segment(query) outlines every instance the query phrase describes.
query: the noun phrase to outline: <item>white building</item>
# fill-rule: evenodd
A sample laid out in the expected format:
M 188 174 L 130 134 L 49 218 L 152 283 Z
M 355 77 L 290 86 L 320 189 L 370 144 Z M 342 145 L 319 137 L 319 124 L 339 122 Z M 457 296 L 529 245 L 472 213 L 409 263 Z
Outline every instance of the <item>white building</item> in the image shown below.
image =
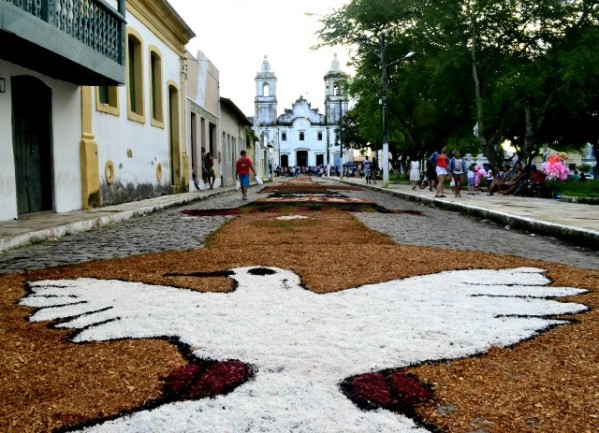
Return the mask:
M 165 0 L 75 0 L 68 2 L 38 2 L 0 2 L 0 146 L 0 199 L 0 220 L 17 219 L 26 214 L 45 211 L 60 213 L 141 199 L 188 190 L 191 164 L 185 147 L 184 108 L 185 82 L 182 78 L 184 47 L 195 34 Z M 86 32 L 80 31 L 84 22 Z
M 324 77 L 325 113 L 321 114 L 318 109 L 312 108 L 310 103 L 301 96 L 289 109 L 285 109 L 283 113 L 277 116 L 277 79 L 275 73 L 271 71 L 269 61 L 265 55 L 261 69 L 255 77 L 256 90 L 255 105 L 255 116 L 253 120 L 254 133 L 260 140 L 256 150 L 256 160 L 265 167 L 260 173 L 269 175 L 268 167 L 282 167 L 297 166 L 301 167 L 334 166 L 340 167 L 347 158 L 347 152 L 343 148 L 344 156 L 339 141 L 339 127 L 341 119 L 348 109 L 348 101 L 343 86 L 348 76 L 341 70 L 336 55 L 331 67 Z
M 241 151 L 254 143 L 248 142 L 248 135 L 245 131 L 252 126 L 247 117 L 232 100 L 220 95 L 220 74 L 218 68 L 202 51 L 198 51 L 196 58 L 187 50 L 185 57 L 186 85 L 187 92 L 186 115 L 187 135 L 189 139 L 186 147 L 192 164 L 192 169 L 196 174 L 199 189 L 207 188 L 201 177 L 202 155 L 202 149 L 214 156 L 214 166 L 215 178 L 214 187 L 231 186 L 235 184 L 235 163 Z M 192 184 L 189 189 L 195 190 L 196 186 Z

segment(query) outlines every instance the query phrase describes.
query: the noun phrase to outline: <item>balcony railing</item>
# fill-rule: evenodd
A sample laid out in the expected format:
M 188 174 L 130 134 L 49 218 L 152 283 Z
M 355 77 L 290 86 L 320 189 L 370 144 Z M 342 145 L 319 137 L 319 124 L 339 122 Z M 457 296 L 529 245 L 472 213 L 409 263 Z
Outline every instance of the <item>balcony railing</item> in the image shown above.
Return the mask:
M 118 10 L 101 0 L 9 0 L 13 5 L 42 20 L 59 30 L 67 34 L 101 54 L 124 66 L 124 43 L 123 32 L 125 0 L 117 0 Z
M 0 59 L 4 60 L 58 79 L 80 85 L 109 86 L 124 84 L 126 59 L 125 42 L 126 23 L 125 18 L 125 0 L 0 0 Z

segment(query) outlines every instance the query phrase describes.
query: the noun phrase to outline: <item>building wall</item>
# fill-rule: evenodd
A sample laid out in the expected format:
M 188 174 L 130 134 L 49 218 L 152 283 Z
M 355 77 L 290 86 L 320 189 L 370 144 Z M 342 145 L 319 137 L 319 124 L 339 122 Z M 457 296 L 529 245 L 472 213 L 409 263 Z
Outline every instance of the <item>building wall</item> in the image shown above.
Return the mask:
M 38 79 L 51 89 L 51 122 L 52 128 L 51 133 L 52 161 L 47 162 L 53 166 L 52 174 L 53 208 L 54 212 L 67 212 L 81 208 L 81 177 L 79 143 L 81 137 L 80 118 L 81 101 L 79 86 L 51 78 L 25 68 L 0 60 L 0 76 L 6 80 L 6 92 L 0 95 L 0 159 L 0 197 L 2 197 L 2 206 L 0 206 L 0 220 L 9 220 L 18 218 L 17 208 L 16 181 L 13 141 L 11 77 L 24 75 L 34 77 Z M 35 104 L 36 100 L 30 103 Z
M 342 71 L 335 56 L 330 70 L 324 77 L 323 93 L 326 113 L 322 114 L 301 96 L 287 109 L 277 117 L 276 113 L 277 101 L 276 96 L 277 78 L 270 68 L 270 64 L 265 56 L 261 69 L 255 77 L 256 91 L 255 101 L 254 134 L 260 139 L 256 157 L 258 163 L 265 166 L 264 173 L 267 177 L 269 165 L 286 167 L 291 166 L 309 167 L 326 166 L 341 166 L 344 161 L 352 160 L 353 152 L 342 150 L 337 139 L 336 132 L 341 115 L 348 111 L 347 100 L 340 84 L 348 78 Z M 263 90 L 266 83 L 270 92 L 266 96 Z
M 193 37 L 193 33 L 172 10 L 167 1 L 129 0 L 127 4 L 127 27 L 136 31 L 143 43 L 143 83 L 145 117 L 142 122 L 129 120 L 127 116 L 127 86 L 116 87 L 117 109 L 106 109 L 97 103 L 97 88 L 80 86 L 54 79 L 7 62 L 0 60 L 0 78 L 6 79 L 6 92 L 0 95 L 0 178 L 0 220 L 18 219 L 17 175 L 15 167 L 11 77 L 28 76 L 36 78 L 48 88 L 51 102 L 50 131 L 51 154 L 52 212 L 65 212 L 85 208 L 91 205 L 103 205 L 134 200 L 171 192 L 175 183 L 187 186 L 189 177 L 189 157 L 185 149 L 184 108 L 184 87 L 181 70 L 185 44 Z M 150 109 L 149 58 L 149 46 L 161 55 L 163 122 L 153 122 Z M 180 120 L 171 131 L 168 123 L 170 108 L 168 100 L 171 93 L 175 98 L 173 106 L 180 116 Z M 171 136 L 176 138 L 171 149 L 169 142 Z M 171 176 L 171 166 L 176 168 L 176 176 Z M 34 108 L 37 101 L 33 97 L 31 103 Z M 114 176 L 114 182 L 108 182 Z
M 205 187 L 201 177 L 202 155 L 201 148 L 205 148 L 206 152 L 211 152 L 214 157 L 215 187 L 221 186 L 222 164 L 219 160 L 219 153 L 222 159 L 222 144 L 220 103 L 219 82 L 219 72 L 215 65 L 207 58 L 203 52 L 198 51 L 196 58 L 189 52 L 185 53 L 187 70 L 186 79 L 186 101 L 187 111 L 186 126 L 189 138 L 186 146 L 191 156 L 190 163 L 197 174 L 201 188 Z M 191 182 L 191 190 L 196 188 Z
M 185 154 L 185 131 L 183 127 L 185 115 L 185 108 L 181 103 L 183 98 L 178 98 L 180 118 L 179 124 L 172 126 L 179 131 L 179 141 L 171 143 L 170 107 L 169 103 L 170 93 L 173 88 L 180 93 L 184 91 L 181 87 L 182 47 L 177 47 L 155 28 L 148 28 L 147 24 L 139 19 L 137 9 L 130 9 L 127 18 L 127 28 L 141 38 L 142 61 L 143 69 L 144 114 L 142 123 L 128 118 L 127 103 L 129 90 L 127 86 L 118 87 L 118 102 L 119 108 L 116 113 L 103 111 L 97 99 L 99 95 L 98 91 L 93 91 L 93 134 L 98 147 L 98 159 L 101 193 L 101 205 L 108 205 L 153 197 L 168 194 L 181 180 L 184 170 L 172 171 L 172 167 L 182 166 Z M 151 50 L 159 54 L 161 61 L 162 78 L 161 82 L 162 96 L 162 122 L 152 122 L 152 112 L 150 55 Z M 189 184 L 186 180 L 183 191 L 189 190 Z
M 245 131 L 244 126 L 240 124 L 235 114 L 228 111 L 224 107 L 221 112 L 221 141 L 222 145 L 221 156 L 221 164 L 223 183 L 225 185 L 235 185 L 235 161 L 239 158 L 241 149 L 245 149 Z

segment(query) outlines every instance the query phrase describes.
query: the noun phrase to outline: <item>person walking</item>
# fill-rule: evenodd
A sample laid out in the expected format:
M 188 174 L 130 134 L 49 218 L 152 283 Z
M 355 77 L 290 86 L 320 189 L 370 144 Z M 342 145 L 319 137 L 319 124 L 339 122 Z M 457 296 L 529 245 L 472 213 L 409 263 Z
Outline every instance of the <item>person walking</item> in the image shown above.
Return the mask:
M 446 146 L 443 146 L 438 153 L 436 160 L 436 165 L 435 169 L 438 181 L 437 182 L 437 187 L 435 197 L 445 197 L 444 192 L 445 184 L 445 180 L 449 173 L 448 168 L 449 163 L 449 159 L 447 155 L 447 150 Z
M 429 157 L 426 162 L 426 175 L 428 179 L 429 185 L 429 190 L 432 191 L 436 189 L 438 178 L 437 180 L 436 168 L 437 160 L 439 153 L 438 151 L 434 151 Z
M 375 184 L 377 183 L 377 178 L 379 170 L 378 163 L 375 156 L 374 158 L 373 156 L 371 167 L 371 175 L 372 183 Z
M 214 164 L 214 160 L 212 155 L 211 152 L 207 152 L 204 159 L 204 163 L 206 174 L 206 178 L 209 185 L 209 189 L 213 189 L 215 178 L 215 174 L 213 166 Z
M 371 182 L 371 162 L 369 159 L 368 154 L 367 156 L 366 154 L 365 159 L 362 163 L 362 167 L 364 172 L 365 178 L 367 184 Z
M 420 180 L 420 162 L 417 160 L 414 160 L 410 161 L 410 167 L 409 178 L 412 184 L 412 190 L 415 190 L 418 185 L 418 183 Z
M 467 175 L 468 195 L 475 195 L 476 188 L 477 174 L 476 172 L 477 166 L 473 163 L 469 166 L 468 170 Z
M 236 177 L 240 183 L 242 194 L 242 199 L 247 201 L 247 192 L 249 187 L 250 181 L 250 170 L 256 177 L 256 173 L 254 169 L 252 160 L 249 157 L 248 159 L 246 150 L 241 150 L 240 154 L 240 158 L 236 161 Z
M 464 177 L 467 171 L 466 161 L 462 158 L 460 150 L 456 150 L 453 157 L 451 159 L 449 165 L 449 172 L 452 179 L 454 183 L 454 197 L 461 197 L 460 191 L 461 191 L 464 181 Z

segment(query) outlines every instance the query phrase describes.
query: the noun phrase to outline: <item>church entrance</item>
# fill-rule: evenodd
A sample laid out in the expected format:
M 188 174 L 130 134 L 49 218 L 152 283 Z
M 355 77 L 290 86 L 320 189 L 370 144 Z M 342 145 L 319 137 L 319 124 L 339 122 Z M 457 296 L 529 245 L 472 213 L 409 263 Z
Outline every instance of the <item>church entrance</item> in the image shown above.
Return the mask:
M 296 156 L 296 165 L 302 167 L 307 167 L 308 165 L 308 151 L 304 150 L 300 150 L 302 151 L 297 151 Z
M 316 157 L 316 166 L 320 166 L 324 165 L 324 155 L 322 154 L 317 154 Z
M 289 156 L 286 154 L 284 154 L 280 156 L 280 163 L 281 167 L 288 167 L 289 165 Z

